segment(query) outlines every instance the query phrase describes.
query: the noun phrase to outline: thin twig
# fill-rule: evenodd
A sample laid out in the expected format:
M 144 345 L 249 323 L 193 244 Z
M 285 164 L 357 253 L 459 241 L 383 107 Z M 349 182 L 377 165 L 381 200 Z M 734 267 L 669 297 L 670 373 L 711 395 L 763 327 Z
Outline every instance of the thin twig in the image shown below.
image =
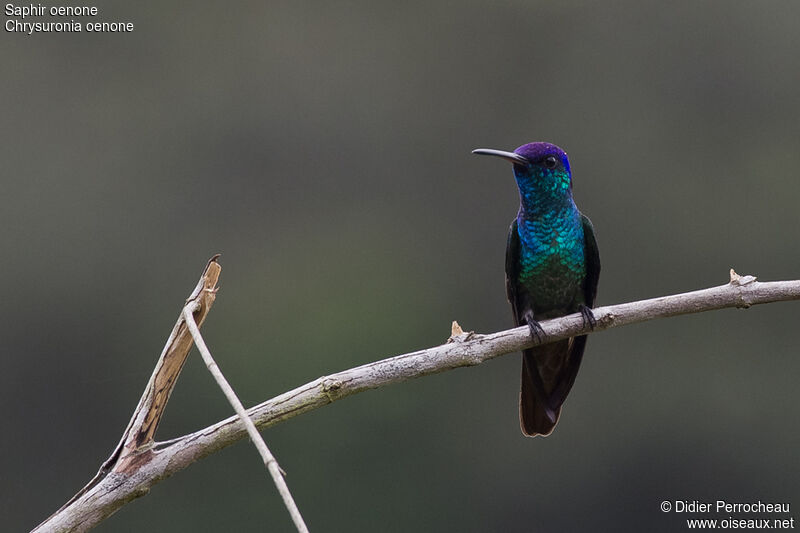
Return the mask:
M 317 379 L 247 410 L 249 417 L 262 429 L 358 392 L 461 367 L 476 365 L 490 359 L 537 345 L 526 326 L 490 334 L 458 333 L 443 345 L 377 361 Z M 126 503 L 147 493 L 153 485 L 193 463 L 242 439 L 248 434 L 239 417 L 231 417 L 204 429 L 164 443 L 155 443 L 151 453 L 143 454 L 137 472 L 106 477 L 86 490 L 38 527 L 36 531 L 83 531 L 93 526 Z M 758 283 L 752 276 L 737 276 L 732 273 L 730 283 L 708 289 L 592 309 L 597 321 L 594 332 L 655 319 L 727 308 L 745 308 L 759 304 L 800 299 L 800 280 Z M 592 333 L 579 313 L 541 322 L 548 343 L 578 335 Z
M 194 320 L 193 313 L 198 306 L 194 301 L 184 307 L 183 315 L 189 330 L 200 353 L 207 367 L 245 427 L 251 439 L 267 467 L 297 529 L 301 533 L 308 533 L 308 529 L 290 492 L 284 478 L 284 474 L 259 432 L 255 425 L 249 417 L 241 402 L 215 362 Z

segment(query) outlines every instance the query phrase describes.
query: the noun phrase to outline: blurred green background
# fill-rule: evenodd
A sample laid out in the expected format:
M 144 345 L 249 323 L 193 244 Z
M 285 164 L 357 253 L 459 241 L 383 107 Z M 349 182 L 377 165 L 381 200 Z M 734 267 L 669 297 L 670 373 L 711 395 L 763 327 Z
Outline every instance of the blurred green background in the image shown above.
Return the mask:
M 476 146 L 509 149 L 536 139 L 558 143 L 571 155 L 576 203 L 594 221 L 603 263 L 598 304 L 609 304 L 724 284 L 730 268 L 768 280 L 800 278 L 800 62 L 800 5 L 796 2 L 233 2 L 105 2 L 100 20 L 135 22 L 133 34 L 2 34 L 0 94 L 3 104 L 1 242 L 4 255 L 0 330 L 4 351 L 0 388 L 5 431 L 0 446 L 0 513 L 5 531 L 30 530 L 87 482 L 118 441 L 187 294 L 212 254 L 222 252 L 221 291 L 204 330 L 208 344 L 244 402 L 250 406 L 321 375 L 445 341 L 454 318 L 465 328 L 487 333 L 511 326 L 502 277 L 506 231 L 519 201 L 509 165 L 469 155 Z M 355 396 L 264 431 L 312 531 L 682 531 L 684 516 L 659 512 L 662 499 L 779 501 L 800 505 L 797 302 L 663 320 L 592 335 L 582 369 L 555 434 L 547 439 L 524 439 L 518 428 L 519 355 Z M 103 523 L 96 531 L 292 531 L 291 523 L 252 446 L 242 442 L 177 474 Z M 182 374 L 158 435 L 160 441 L 192 431 L 231 414 L 195 353 Z

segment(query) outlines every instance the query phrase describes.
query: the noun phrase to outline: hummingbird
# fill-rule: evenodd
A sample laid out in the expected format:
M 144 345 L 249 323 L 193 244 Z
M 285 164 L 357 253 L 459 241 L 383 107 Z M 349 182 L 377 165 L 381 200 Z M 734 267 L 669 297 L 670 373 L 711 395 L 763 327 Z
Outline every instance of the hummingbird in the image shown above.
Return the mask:
M 600 268 L 599 253 L 591 220 L 578 210 L 572 195 L 572 177 L 567 154 L 556 145 L 544 142 L 535 142 L 520 146 L 512 152 L 490 149 L 475 149 L 474 154 L 496 156 L 511 162 L 520 197 L 519 211 L 510 226 L 507 243 L 505 266 L 506 291 L 516 326 L 527 325 L 533 338 L 544 342 L 545 335 L 539 321 L 581 312 L 585 324 L 595 327 L 596 321 L 591 309 L 596 297 Z M 523 350 L 523 357 L 519 411 L 521 430 L 525 436 L 549 436 L 558 422 L 562 406 L 575 380 L 588 338 L 583 335 Z

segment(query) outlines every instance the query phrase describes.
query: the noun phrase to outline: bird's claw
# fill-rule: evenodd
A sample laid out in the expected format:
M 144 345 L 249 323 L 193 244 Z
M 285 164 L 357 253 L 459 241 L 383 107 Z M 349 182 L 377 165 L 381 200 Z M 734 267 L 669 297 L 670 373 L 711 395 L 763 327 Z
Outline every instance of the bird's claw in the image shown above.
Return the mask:
M 541 326 L 538 321 L 532 320 L 528 322 L 529 329 L 532 337 L 534 339 L 539 343 L 543 342 L 546 336 L 545 332 Z
M 595 329 L 597 322 L 591 309 L 585 305 L 581 305 L 579 311 L 581 313 L 583 321 L 583 327 L 585 328 L 588 324 L 591 330 Z

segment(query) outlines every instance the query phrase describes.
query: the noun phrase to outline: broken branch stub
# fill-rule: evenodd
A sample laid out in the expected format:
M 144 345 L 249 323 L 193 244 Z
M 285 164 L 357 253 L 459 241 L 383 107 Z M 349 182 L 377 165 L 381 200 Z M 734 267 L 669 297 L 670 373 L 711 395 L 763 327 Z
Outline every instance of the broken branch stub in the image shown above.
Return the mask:
M 193 339 L 181 315 L 172 331 L 136 410 L 118 448 L 119 457 L 113 470 L 117 472 L 125 472 L 132 463 L 131 456 L 138 452 L 147 450 L 153 443 L 156 430 L 163 415 L 168 401 L 193 344 Z M 219 255 L 215 255 L 209 261 L 197 285 L 187 300 L 187 304 L 197 302 L 193 315 L 198 326 L 201 326 L 215 299 L 217 289 L 216 285 L 222 268 L 217 261 Z

